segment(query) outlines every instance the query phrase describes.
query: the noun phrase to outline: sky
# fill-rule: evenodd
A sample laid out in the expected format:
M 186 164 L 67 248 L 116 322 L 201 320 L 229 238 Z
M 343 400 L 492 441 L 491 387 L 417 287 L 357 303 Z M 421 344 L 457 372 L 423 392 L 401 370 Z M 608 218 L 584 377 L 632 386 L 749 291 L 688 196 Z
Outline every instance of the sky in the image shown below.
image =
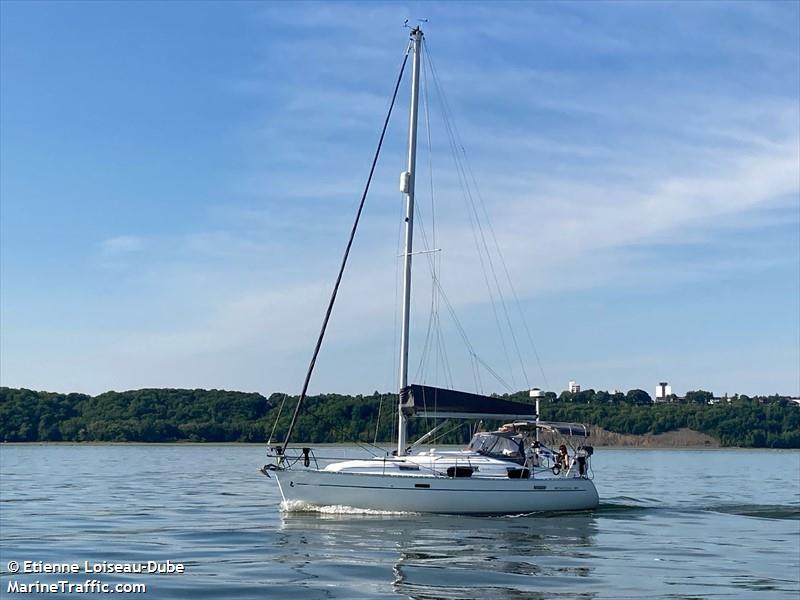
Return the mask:
M 404 22 L 425 19 L 425 84 L 438 82 L 471 174 L 469 194 L 460 186 L 435 85 L 429 89 L 420 131 L 418 175 L 418 247 L 442 251 L 414 257 L 411 351 L 412 380 L 492 393 L 535 386 L 560 392 L 573 379 L 585 389 L 654 389 L 667 380 L 678 395 L 697 388 L 723 394 L 800 394 L 800 2 L 478 2 L 408 3 L 22 2 L 2 1 L 0 13 L 0 383 L 5 386 L 87 393 L 150 387 L 203 388 L 299 393 L 408 40 Z M 405 165 L 409 78 L 403 84 L 310 391 L 366 394 L 397 386 L 399 226 L 403 199 L 397 184 Z M 437 305 L 443 351 L 423 353 L 431 308 L 431 255 L 443 288 L 475 352 L 504 382 L 477 368 L 441 298 Z M 492 260 L 505 306 L 478 249 L 481 231 L 503 251 Z M 470 196 L 489 216 L 477 233 L 470 220 Z

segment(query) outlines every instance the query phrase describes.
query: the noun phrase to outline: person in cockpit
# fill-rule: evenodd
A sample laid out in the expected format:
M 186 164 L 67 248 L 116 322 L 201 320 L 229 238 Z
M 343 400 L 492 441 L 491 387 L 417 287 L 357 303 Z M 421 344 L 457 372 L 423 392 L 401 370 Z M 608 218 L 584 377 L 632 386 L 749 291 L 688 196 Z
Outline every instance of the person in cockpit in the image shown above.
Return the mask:
M 559 446 L 559 451 L 556 457 L 556 463 L 560 468 L 562 472 L 568 471 L 570 466 L 570 461 L 566 446 L 563 444 Z

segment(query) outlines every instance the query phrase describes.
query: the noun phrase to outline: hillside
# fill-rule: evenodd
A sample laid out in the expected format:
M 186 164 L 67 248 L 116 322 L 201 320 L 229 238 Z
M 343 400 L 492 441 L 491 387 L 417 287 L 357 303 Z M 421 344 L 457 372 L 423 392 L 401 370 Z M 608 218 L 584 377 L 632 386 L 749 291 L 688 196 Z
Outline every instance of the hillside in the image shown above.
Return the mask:
M 603 447 L 664 448 L 716 448 L 720 447 L 719 441 L 711 436 L 688 428 L 682 428 L 657 434 L 647 433 L 638 435 L 610 432 L 596 426 L 591 426 L 591 445 Z
M 136 442 L 266 442 L 274 430 L 274 442 L 283 439 L 297 397 L 276 393 L 267 398 L 260 394 L 218 390 L 150 389 L 104 393 L 97 396 L 53 393 L 2 387 L 0 391 L 0 440 L 8 442 L 87 441 Z M 605 392 L 553 395 L 542 406 L 542 418 L 548 420 L 582 422 L 608 431 L 597 436 L 597 443 L 607 445 L 694 445 L 697 440 L 727 446 L 770 448 L 800 448 L 800 407 L 780 398 L 737 398 L 728 403 L 710 405 L 703 403 L 651 403 L 640 389 L 626 394 L 609 395 Z M 396 395 L 376 393 L 368 396 L 323 395 L 308 397 L 296 429 L 298 442 L 321 443 L 390 441 L 395 428 Z M 657 435 L 689 429 L 709 437 L 684 440 L 678 433 L 666 438 Z M 425 419 L 411 419 L 410 437 L 423 433 L 429 424 Z M 439 442 L 462 443 L 469 434 L 462 427 Z M 646 436 L 637 444 L 616 435 Z M 527 396 L 521 393 L 509 397 L 519 401 L 528 401 Z

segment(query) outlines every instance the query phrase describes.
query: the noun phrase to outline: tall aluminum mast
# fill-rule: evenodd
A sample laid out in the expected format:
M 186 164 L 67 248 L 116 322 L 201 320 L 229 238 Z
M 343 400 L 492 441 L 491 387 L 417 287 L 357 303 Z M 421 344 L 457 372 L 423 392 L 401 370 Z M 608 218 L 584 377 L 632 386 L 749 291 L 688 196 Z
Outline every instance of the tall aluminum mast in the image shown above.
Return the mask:
M 419 76 L 421 44 L 423 33 L 418 26 L 411 33 L 412 70 L 411 99 L 409 123 L 408 168 L 402 173 L 400 187 L 407 197 L 405 223 L 404 274 L 400 361 L 400 391 L 408 385 L 409 322 L 410 310 L 411 275 L 413 231 L 415 179 L 417 124 L 418 118 Z M 398 439 L 397 456 L 405 455 L 406 446 L 406 420 L 399 402 Z

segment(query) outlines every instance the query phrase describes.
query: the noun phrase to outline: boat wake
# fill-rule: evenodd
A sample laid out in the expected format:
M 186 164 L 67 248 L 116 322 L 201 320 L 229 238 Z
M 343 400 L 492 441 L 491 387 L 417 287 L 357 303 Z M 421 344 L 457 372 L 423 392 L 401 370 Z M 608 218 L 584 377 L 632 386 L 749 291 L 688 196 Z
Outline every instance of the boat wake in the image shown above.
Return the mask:
M 280 510 L 287 513 L 316 513 L 330 515 L 365 515 L 369 516 L 406 515 L 413 515 L 418 513 L 410 511 L 394 511 L 367 509 L 341 505 L 316 506 L 307 502 L 295 500 L 281 501 Z
M 755 504 L 728 504 L 724 503 L 701 506 L 692 506 L 656 503 L 652 501 L 644 502 L 636 499 L 622 496 L 622 497 L 612 498 L 610 502 L 602 502 L 593 512 L 601 516 L 633 515 L 655 511 L 700 512 L 708 512 L 748 517 L 778 520 L 800 520 L 800 504 L 775 505 Z
M 752 517 L 781 520 L 800 520 L 800 505 L 772 505 L 750 504 L 736 504 L 734 505 L 722 505 L 705 507 L 705 510 L 718 513 Z

